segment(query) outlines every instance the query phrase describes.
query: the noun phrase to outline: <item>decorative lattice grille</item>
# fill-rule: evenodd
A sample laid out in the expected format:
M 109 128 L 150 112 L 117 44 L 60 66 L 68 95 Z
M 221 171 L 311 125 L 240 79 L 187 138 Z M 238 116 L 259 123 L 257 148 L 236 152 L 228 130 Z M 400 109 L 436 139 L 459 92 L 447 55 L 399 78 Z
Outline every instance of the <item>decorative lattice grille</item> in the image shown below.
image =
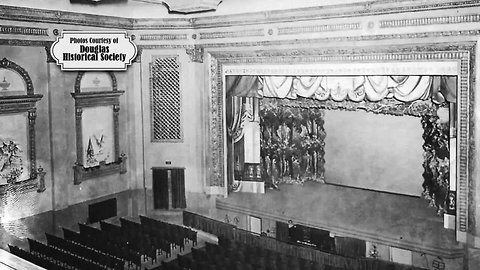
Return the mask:
M 181 120 L 181 107 L 180 84 L 180 67 L 178 57 L 156 57 L 150 65 L 150 77 L 151 99 L 152 131 L 152 141 L 182 141 Z

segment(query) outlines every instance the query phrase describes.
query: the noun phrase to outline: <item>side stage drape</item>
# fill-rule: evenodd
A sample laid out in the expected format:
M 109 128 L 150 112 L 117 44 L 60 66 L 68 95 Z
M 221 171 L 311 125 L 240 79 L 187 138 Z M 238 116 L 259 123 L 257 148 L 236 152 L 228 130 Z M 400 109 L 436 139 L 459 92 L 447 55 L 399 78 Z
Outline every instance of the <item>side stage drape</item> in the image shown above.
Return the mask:
M 264 183 L 261 176 L 260 157 L 260 130 L 258 112 L 258 99 L 251 97 L 261 85 L 256 76 L 242 76 L 232 77 L 228 76 L 226 80 L 226 110 L 227 132 L 227 154 L 228 152 L 227 163 L 228 177 L 227 179 L 229 187 L 235 191 L 258 193 L 265 193 Z

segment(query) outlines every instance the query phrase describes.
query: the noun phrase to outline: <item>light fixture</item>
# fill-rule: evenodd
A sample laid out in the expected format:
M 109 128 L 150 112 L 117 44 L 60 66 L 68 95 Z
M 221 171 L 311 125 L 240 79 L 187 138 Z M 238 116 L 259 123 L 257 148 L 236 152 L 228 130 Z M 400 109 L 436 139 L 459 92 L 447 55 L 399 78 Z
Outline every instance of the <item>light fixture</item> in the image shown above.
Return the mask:
M 170 12 L 189 13 L 199 12 L 212 10 L 216 10 L 218 6 L 222 0 L 162 0 L 169 8 Z

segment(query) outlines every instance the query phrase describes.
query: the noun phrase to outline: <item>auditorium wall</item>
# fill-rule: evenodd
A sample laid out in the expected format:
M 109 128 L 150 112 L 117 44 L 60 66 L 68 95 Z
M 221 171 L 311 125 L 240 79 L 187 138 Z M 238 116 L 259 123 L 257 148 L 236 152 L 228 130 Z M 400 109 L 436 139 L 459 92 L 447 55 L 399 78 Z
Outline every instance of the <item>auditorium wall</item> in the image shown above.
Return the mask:
M 25 68 L 32 80 L 35 93 L 44 95 L 36 105 L 37 113 L 35 124 L 35 144 L 37 160 L 37 167 L 41 166 L 46 173 L 45 180 L 46 191 L 42 192 L 33 191 L 24 193 L 18 193 L 18 202 L 15 206 L 15 212 L 11 214 L 10 218 L 15 219 L 21 218 L 52 210 L 60 210 L 76 204 L 129 189 L 129 171 L 124 175 L 118 174 L 100 177 L 85 181 L 78 185 L 74 185 L 73 178 L 73 166 L 76 159 L 76 133 L 74 100 L 71 95 L 74 90 L 74 85 L 78 72 L 62 72 L 55 63 L 48 63 L 44 46 L 13 46 L 1 45 L 0 50 L 0 58 L 6 58 Z M 120 97 L 120 119 L 119 124 L 120 152 L 126 154 L 130 158 L 128 146 L 135 139 L 127 134 L 128 124 L 127 120 L 129 109 L 126 105 L 126 93 Z M 116 72 L 116 76 L 119 90 L 131 91 L 127 86 L 128 79 L 125 72 Z
M 46 12 L 16 9 L 1 15 L 1 24 L 26 27 L 45 27 L 49 33 L 44 36 L 33 36 L 27 33 L 1 34 L 1 58 L 7 47 L 18 51 L 13 54 L 33 78 L 37 73 L 50 79 L 42 81 L 44 98 L 38 103 L 37 130 L 37 157 L 50 157 L 45 163 L 47 191 L 40 193 L 27 193 L 35 199 L 26 198 L 21 200 L 35 202 L 37 212 L 66 208 L 72 204 L 131 188 L 142 189 L 144 179 L 147 188 L 151 187 L 151 166 L 166 166 L 169 159 L 171 166 L 186 167 L 187 191 L 193 193 L 202 192 L 216 172 L 214 166 L 208 163 L 212 154 L 207 133 L 211 131 L 209 99 L 212 89 L 212 77 L 208 74 L 216 68 L 209 61 L 210 55 L 217 55 L 222 62 L 229 58 L 234 59 L 243 53 L 249 54 L 247 63 L 267 63 L 269 55 L 297 56 L 299 62 L 308 62 L 312 55 L 319 55 L 319 62 L 335 58 L 342 63 L 350 61 L 349 55 L 374 55 L 367 62 L 382 61 L 382 53 L 400 50 L 404 61 L 411 52 L 427 52 L 445 51 L 445 55 L 457 50 L 475 61 L 471 66 L 470 82 L 461 82 L 467 84 L 480 81 L 480 74 L 476 68 L 480 63 L 478 44 L 478 5 L 472 1 L 452 4 L 443 1 L 396 1 L 395 4 L 379 1 L 329 8 L 319 7 L 288 11 L 261 11 L 249 14 L 220 16 L 210 13 L 173 20 L 161 18 L 130 20 L 112 17 L 105 18 L 56 11 Z M 82 27 L 93 30 L 98 25 L 105 25 L 111 29 L 126 26 L 129 35 L 136 34 L 138 44 L 144 47 L 141 62 L 133 65 L 126 73 L 116 73 L 119 80 L 119 89 L 128 91 L 121 98 L 121 121 L 120 128 L 121 150 L 128 154 L 128 174 L 86 181 L 74 187 L 71 168 L 75 159 L 75 133 L 73 100 L 70 95 L 77 74 L 63 72 L 53 63 L 47 64 L 43 46 L 26 45 L 18 46 L 12 45 L 14 40 L 53 42 L 56 37 L 51 30 L 78 29 Z M 182 117 L 184 121 L 184 141 L 177 143 L 151 143 L 149 139 L 148 76 L 148 54 L 180 55 L 182 64 L 183 96 Z M 476 127 L 480 125 L 480 117 L 475 117 L 480 101 L 472 90 L 468 114 L 472 117 L 467 136 L 471 147 L 463 145 L 462 152 L 469 151 L 464 163 L 468 161 L 467 190 L 458 197 L 468 203 L 463 234 L 468 236 L 468 262 L 474 270 L 478 263 L 480 242 L 480 224 L 477 220 L 480 215 L 478 184 L 480 163 L 475 145 L 478 135 Z M 192 49 L 194 45 L 202 48 L 203 63 L 192 62 L 185 49 Z M 327 173 L 331 169 L 328 159 L 330 151 L 327 147 Z M 327 126 L 327 140 L 334 134 Z M 39 125 L 43 120 L 46 131 L 40 131 Z M 414 186 L 421 188 L 421 177 Z M 53 5 L 44 5 L 43 8 L 54 9 Z M 39 59 L 32 60 L 32 55 L 40 55 Z M 223 193 L 220 186 L 218 194 Z M 354 148 L 361 152 L 362 148 Z
M 362 188 L 416 196 L 420 196 L 422 191 L 423 174 L 423 140 L 422 136 L 423 130 L 421 125 L 420 118 L 411 116 L 396 116 L 370 113 L 363 111 L 344 111 L 326 110 L 325 115 L 325 130 L 327 135 L 325 141 L 325 173 L 326 182 L 329 183 Z
M 50 149 L 49 130 L 48 107 L 48 91 L 49 91 L 47 66 L 46 61 L 45 51 L 43 47 L 26 47 L 0 46 L 0 59 L 6 58 L 14 62 L 19 65 L 27 71 L 32 81 L 35 94 L 43 94 L 43 98 L 36 104 L 37 111 L 37 115 L 35 123 L 36 135 L 35 143 L 37 150 L 37 166 L 43 167 L 48 173 L 46 180 L 46 185 L 51 186 L 50 170 L 49 169 L 51 160 Z M 17 200 L 19 202 L 14 205 L 2 205 L 3 199 L 0 203 L 3 207 L 4 213 L 3 219 L 12 220 L 46 211 L 51 210 L 51 199 L 52 194 L 51 189 L 47 189 L 44 193 L 38 193 L 34 191 L 17 195 Z
M 141 67 L 142 89 L 141 93 L 143 120 L 143 143 L 145 154 L 145 184 L 148 189 L 152 189 L 152 167 L 160 167 L 167 168 L 176 167 L 185 168 L 185 184 L 187 200 L 187 205 L 196 204 L 196 195 L 189 196 L 190 193 L 200 193 L 204 192 L 204 143 L 204 132 L 206 125 L 202 110 L 204 99 L 201 82 L 203 73 L 202 64 L 191 61 L 184 49 L 174 50 L 153 50 L 143 50 Z M 180 126 L 182 137 L 180 140 L 168 141 L 155 141 L 152 137 L 152 130 L 151 91 L 150 65 L 155 57 L 178 57 L 180 76 Z M 143 187 L 143 182 L 138 185 Z

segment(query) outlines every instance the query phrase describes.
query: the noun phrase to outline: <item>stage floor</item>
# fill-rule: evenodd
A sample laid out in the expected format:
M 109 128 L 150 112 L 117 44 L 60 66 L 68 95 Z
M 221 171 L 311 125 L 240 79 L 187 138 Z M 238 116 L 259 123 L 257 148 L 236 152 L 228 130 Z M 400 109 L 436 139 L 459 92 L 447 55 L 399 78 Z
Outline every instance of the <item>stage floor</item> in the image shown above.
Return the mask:
M 436 215 L 435 209 L 428 207 L 428 202 L 422 198 L 319 183 L 308 182 L 303 185 L 280 184 L 280 190 L 267 190 L 266 194 L 238 193 L 229 194 L 228 198 L 217 199 L 216 205 L 217 209 L 258 216 L 264 218 L 285 222 L 292 218 L 295 223 L 328 230 L 338 235 L 352 237 L 378 243 L 430 254 L 447 258 L 457 258 L 463 256 L 463 246 L 455 241 L 455 230 L 448 230 L 443 228 L 443 218 Z

